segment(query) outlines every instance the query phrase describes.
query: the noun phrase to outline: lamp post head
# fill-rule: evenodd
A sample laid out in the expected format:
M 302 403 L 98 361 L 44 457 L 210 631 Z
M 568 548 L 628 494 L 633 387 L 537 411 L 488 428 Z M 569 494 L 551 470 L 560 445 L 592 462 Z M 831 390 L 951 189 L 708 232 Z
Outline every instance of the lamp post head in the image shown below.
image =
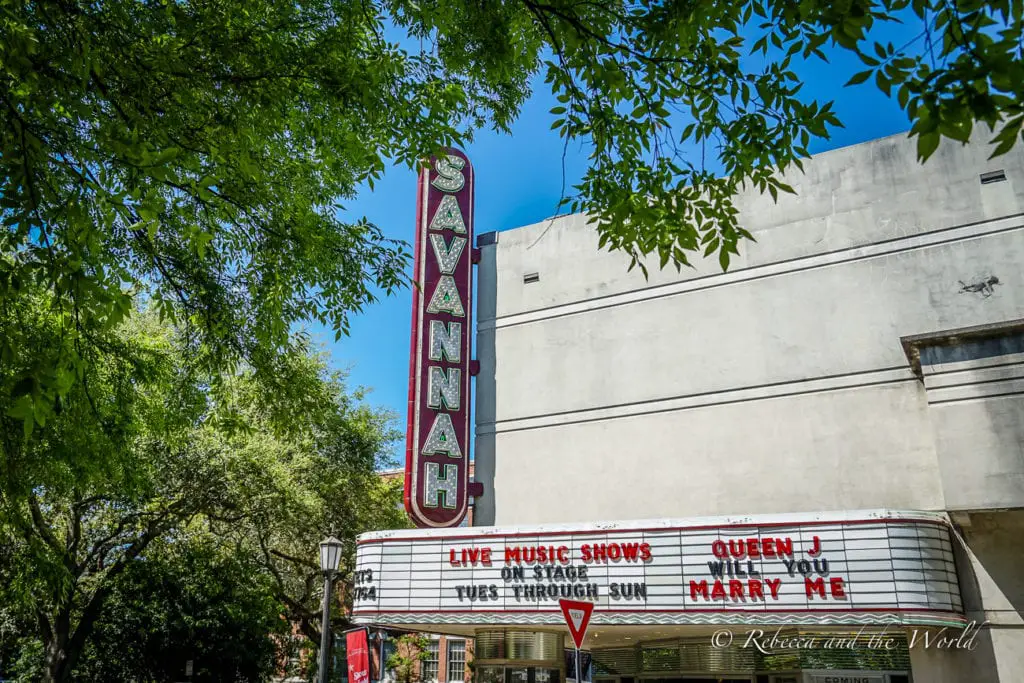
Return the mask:
M 320 543 L 320 562 L 321 570 L 326 574 L 332 574 L 338 570 L 339 563 L 342 547 L 342 542 L 332 536 L 327 538 Z

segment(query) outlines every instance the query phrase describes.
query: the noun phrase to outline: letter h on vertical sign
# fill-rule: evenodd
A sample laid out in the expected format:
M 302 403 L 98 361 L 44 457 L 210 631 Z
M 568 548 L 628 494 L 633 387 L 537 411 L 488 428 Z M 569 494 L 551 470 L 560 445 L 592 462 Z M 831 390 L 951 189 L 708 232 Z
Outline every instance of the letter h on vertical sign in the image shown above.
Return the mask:
M 461 152 L 450 148 L 443 156 L 432 158 L 419 174 L 418 189 L 408 413 L 404 502 L 413 523 L 420 527 L 456 527 L 467 513 L 469 494 L 469 466 L 470 427 L 469 414 L 471 333 L 471 292 L 474 184 L 473 169 L 467 157 Z

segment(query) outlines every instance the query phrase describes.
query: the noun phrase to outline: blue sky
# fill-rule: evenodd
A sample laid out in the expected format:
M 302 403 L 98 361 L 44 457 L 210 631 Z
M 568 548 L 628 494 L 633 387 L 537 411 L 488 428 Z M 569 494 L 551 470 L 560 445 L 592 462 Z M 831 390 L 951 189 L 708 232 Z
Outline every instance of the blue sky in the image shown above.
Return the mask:
M 553 117 L 547 112 L 556 103 L 540 77 L 510 136 L 483 131 L 466 151 L 476 171 L 476 233 L 507 230 L 537 222 L 555 214 L 562 187 L 562 142 L 550 127 Z M 406 289 L 367 308 L 352 320 L 351 335 L 335 343 L 332 335 L 313 327 L 313 335 L 328 349 L 333 367 L 349 370 L 349 386 L 372 388 L 367 401 L 395 412 L 402 430 L 405 426 L 411 306 L 411 293 Z M 852 87 L 842 87 L 851 76 L 864 68 L 856 58 L 845 53 L 828 52 L 830 64 L 814 60 L 794 68 L 805 83 L 802 95 L 823 102 L 831 100 L 845 128 L 834 130 L 830 141 L 812 141 L 811 154 L 909 130 L 907 118 L 897 105 L 875 88 L 872 82 Z M 381 227 L 387 236 L 411 242 L 415 220 L 415 173 L 399 167 L 389 169 L 373 192 L 365 191 L 346 204 L 346 213 L 353 218 L 364 215 Z M 566 158 L 566 188 L 570 188 L 586 168 L 586 154 L 571 145 Z M 884 37 L 900 46 L 907 29 L 893 24 Z

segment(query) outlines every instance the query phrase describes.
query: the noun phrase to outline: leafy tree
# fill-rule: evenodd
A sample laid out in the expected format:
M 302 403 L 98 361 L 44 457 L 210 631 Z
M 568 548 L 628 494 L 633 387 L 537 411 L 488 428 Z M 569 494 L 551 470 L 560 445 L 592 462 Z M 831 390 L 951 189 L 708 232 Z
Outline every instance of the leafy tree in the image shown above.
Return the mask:
M 840 124 L 829 103 L 812 102 L 800 94 L 799 61 L 827 57 L 825 49 L 854 51 L 869 68 L 853 77 L 889 93 L 910 115 L 922 159 L 934 151 L 941 137 L 965 141 L 976 121 L 995 126 L 996 153 L 1012 147 L 1023 126 L 1022 0 L 745 0 L 734 2 L 527 0 L 503 2 L 468 0 L 181 0 L 0 0 L 0 220 L 0 302 L 24 296 L 26 282 L 48 288 L 67 345 L 34 361 L 14 389 L 16 411 L 29 425 L 49 419 L 56 403 L 84 374 L 95 329 L 108 329 L 130 312 L 133 293 L 144 294 L 158 311 L 192 330 L 199 357 L 214 369 L 244 358 L 257 373 L 268 374 L 296 322 L 316 319 L 344 334 L 349 314 L 374 299 L 374 285 L 388 292 L 401 284 L 408 253 L 365 220 L 347 216 L 337 204 L 380 176 L 389 161 L 411 164 L 440 145 L 463 145 L 483 125 L 506 131 L 528 95 L 533 76 L 542 73 L 560 102 L 551 112 L 561 136 L 589 144 L 591 165 L 565 203 L 593 215 L 604 246 L 622 250 L 646 271 L 648 257 L 681 266 L 696 252 L 717 256 L 724 268 L 749 234 L 739 225 L 732 195 L 745 185 L 773 195 L 791 190 L 781 175 L 800 163 L 812 141 Z M 905 22 L 917 38 L 899 47 L 874 41 L 872 29 L 893 19 Z M 13 328 L 0 342 L 3 362 L 18 362 L 31 331 Z
M 183 680 L 186 661 L 193 661 L 192 681 L 267 681 L 275 671 L 276 646 L 270 635 L 282 633 L 287 625 L 266 577 L 244 557 L 215 546 L 209 538 L 196 537 L 181 543 L 163 544 L 147 553 L 143 561 L 133 562 L 116 581 L 72 679 L 76 681 L 102 683 L 115 680 L 162 681 L 170 683 Z
M 69 681 L 110 606 L 129 607 L 116 601 L 118 586 L 170 569 L 138 569 L 159 550 L 158 559 L 201 537 L 219 554 L 238 557 L 238 569 L 283 607 L 283 617 L 300 621 L 316 610 L 318 595 L 302 592 L 306 567 L 316 563 L 317 541 L 330 532 L 353 546 L 355 534 L 399 521 L 397 492 L 374 476 L 389 447 L 388 416 L 369 409 L 345 391 L 341 375 L 327 372 L 323 361 L 299 335 L 274 366 L 276 384 L 257 380 L 250 369 L 212 375 L 192 356 L 188 338 L 148 314 L 137 313 L 114 330 L 92 330 L 94 348 L 113 349 L 96 357 L 56 405 L 52 417 L 26 430 L 10 388 L 24 376 L 19 365 L 0 368 L 0 601 L 34 631 L 34 641 L 21 646 L 19 671 L 41 665 L 44 682 Z M 70 344 L 61 325 L 61 308 L 45 292 L 0 306 L 0 337 L 9 325 L 20 325 L 39 350 Z M 160 612 L 162 595 L 140 596 L 138 602 Z M 202 597 L 201 586 L 183 586 Z
M 377 474 L 392 443 L 401 436 L 392 426 L 392 415 L 365 406 L 362 392 L 347 394 L 340 373 L 326 373 L 324 357 L 295 352 L 277 366 L 279 382 L 271 387 L 245 374 L 225 384 L 221 410 L 235 433 L 228 442 L 251 468 L 236 480 L 238 495 L 245 505 L 237 514 L 209 518 L 210 532 L 251 553 L 271 579 L 276 596 L 286 605 L 289 617 L 310 641 L 319 643 L 323 580 L 317 546 L 327 534 L 342 540 L 343 550 L 335 584 L 342 588 L 352 581 L 357 534 L 368 529 L 402 528 L 409 524 L 401 505 L 400 481 L 383 481 Z M 339 604 L 331 613 L 344 613 Z M 340 590 L 339 595 L 351 595 L 351 590 Z
M 626 251 L 646 275 L 645 256 L 656 255 L 660 267 L 689 265 L 689 253 L 716 254 L 725 270 L 741 239 L 753 238 L 739 223 L 732 197 L 747 186 L 777 198 L 779 192 L 794 192 L 781 176 L 805 158 L 812 138 L 829 138 L 829 127 L 842 126 L 830 103 L 818 103 L 799 96 L 802 84 L 795 65 L 806 59 L 828 59 L 822 48 L 855 52 L 870 69 L 851 78 L 851 86 L 873 77 L 873 83 L 908 112 L 922 162 L 934 152 L 942 137 L 966 143 L 976 121 L 997 129 L 995 155 L 1007 152 L 1019 136 L 1024 118 L 1024 60 L 1019 48 L 1024 3 L 934 0 L 825 0 L 688 3 L 655 1 L 598 3 L 523 0 L 554 54 L 545 61 L 546 79 L 561 104 L 551 110 L 564 140 L 586 139 L 593 150 L 577 196 L 565 198 L 572 209 L 591 212 L 604 245 Z M 911 27 L 912 39 L 899 48 L 872 40 L 875 25 L 895 20 Z
M 402 634 L 397 638 L 395 651 L 388 657 L 386 668 L 392 672 L 397 683 L 417 683 L 422 677 L 422 663 L 431 657 L 427 649 L 428 639 L 421 634 L 416 633 Z
M 105 335 L 101 341 L 118 350 L 103 363 L 93 363 L 56 405 L 53 418 L 32 431 L 17 412 L 26 399 L 10 399 L 12 385 L 24 381 L 23 367 L 5 364 L 0 370 L 3 460 L 0 469 L 0 537 L 6 550 L 0 568 L 5 605 L 15 605 L 28 614 L 44 649 L 46 680 L 63 680 L 70 671 L 110 589 L 110 582 L 154 540 L 189 519 L 215 496 L 216 483 L 189 479 L 202 471 L 202 453 L 174 436 L 194 408 L 195 401 L 178 394 L 188 407 L 172 413 L 165 410 L 170 393 L 149 390 L 176 384 L 166 356 L 170 340 L 158 331 L 142 331 L 135 325 L 123 335 Z M 60 313 L 54 314 L 47 294 L 37 294 L 0 309 L 0 337 L 13 325 L 29 331 L 23 338 L 30 343 L 18 360 L 31 362 L 34 349 L 45 359 L 48 350 L 69 343 L 60 330 Z M 166 443 L 151 438 L 153 433 L 168 435 Z

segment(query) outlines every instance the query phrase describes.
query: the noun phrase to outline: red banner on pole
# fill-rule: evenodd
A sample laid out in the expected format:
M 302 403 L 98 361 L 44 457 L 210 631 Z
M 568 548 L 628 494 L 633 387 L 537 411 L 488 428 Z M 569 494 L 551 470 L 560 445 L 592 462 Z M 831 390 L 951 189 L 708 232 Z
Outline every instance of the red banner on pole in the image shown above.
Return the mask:
M 369 683 L 370 678 L 369 665 L 369 654 L 366 629 L 346 633 L 346 642 L 348 677 L 349 683 Z

